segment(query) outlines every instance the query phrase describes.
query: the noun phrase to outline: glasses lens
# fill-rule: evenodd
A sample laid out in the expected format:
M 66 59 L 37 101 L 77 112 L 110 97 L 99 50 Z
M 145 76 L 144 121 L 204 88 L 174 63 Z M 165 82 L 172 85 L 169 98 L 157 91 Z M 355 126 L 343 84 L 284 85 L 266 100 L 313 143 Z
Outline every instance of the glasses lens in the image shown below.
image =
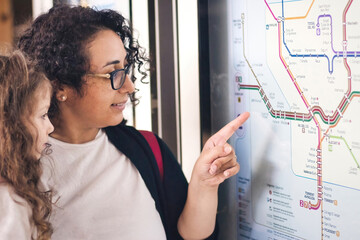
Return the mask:
M 113 84 L 114 89 L 118 89 L 121 88 L 125 81 L 125 74 L 124 70 L 120 69 L 122 70 L 118 70 L 115 72 L 114 73 L 112 78 Z

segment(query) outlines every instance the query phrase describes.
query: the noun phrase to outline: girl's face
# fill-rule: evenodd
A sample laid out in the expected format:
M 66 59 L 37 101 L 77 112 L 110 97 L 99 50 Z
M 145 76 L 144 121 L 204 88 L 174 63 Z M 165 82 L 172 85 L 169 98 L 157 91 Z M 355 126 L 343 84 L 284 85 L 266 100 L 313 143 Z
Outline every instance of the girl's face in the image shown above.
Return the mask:
M 85 129 L 102 128 L 119 124 L 123 119 L 123 112 L 130 93 L 134 92 L 134 85 L 128 75 L 126 75 L 125 83 L 119 90 L 112 90 L 110 79 L 102 77 L 90 75 L 85 75 L 84 79 L 85 83 L 83 86 L 83 95 L 81 96 L 74 90 L 68 88 L 66 92 L 67 98 L 61 110 L 61 118 L 66 119 L 66 123 L 79 128 Z M 117 69 L 123 69 L 126 65 L 126 51 L 122 41 L 116 33 L 110 30 L 101 30 L 96 35 L 94 39 L 85 46 L 85 50 L 90 62 L 90 69 L 89 74 L 107 74 L 112 72 Z
M 43 82 L 38 88 L 35 93 L 35 104 L 31 115 L 30 116 L 29 123 L 30 131 L 33 135 L 35 140 L 35 145 L 34 154 L 36 158 L 40 158 L 42 153 L 46 146 L 48 139 L 48 135 L 53 132 L 54 128 L 50 121 L 48 117 L 48 110 L 50 105 L 51 95 L 52 90 L 49 82 Z

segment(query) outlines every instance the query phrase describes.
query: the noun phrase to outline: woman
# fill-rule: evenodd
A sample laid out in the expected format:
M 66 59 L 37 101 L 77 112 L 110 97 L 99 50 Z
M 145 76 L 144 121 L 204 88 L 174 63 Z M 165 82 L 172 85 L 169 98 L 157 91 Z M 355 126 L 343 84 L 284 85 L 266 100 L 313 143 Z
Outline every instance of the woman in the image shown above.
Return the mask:
M 52 90 L 49 80 L 42 73 L 35 71 L 34 66 L 28 63 L 20 51 L 16 51 L 9 55 L 0 56 L 0 172 L 0 239 L 36 239 L 43 240 L 50 239 L 52 229 L 49 219 L 51 208 L 51 192 L 45 192 L 40 185 L 41 165 L 38 160 L 46 146 L 48 135 L 54 129 L 47 116 L 47 112 L 50 105 Z
M 137 130 L 124 124 L 122 112 L 129 97 L 134 98 L 134 86 L 135 76 L 128 76 L 129 69 L 136 67 L 140 68 L 146 61 L 136 40 L 132 36 L 132 31 L 125 19 L 117 12 L 109 10 L 97 11 L 93 9 L 80 7 L 56 6 L 47 13 L 39 16 L 21 38 L 18 46 L 39 62 L 52 82 L 55 90 L 50 112 L 55 129 L 50 138 L 53 150 L 51 160 L 43 159 L 44 163 L 54 167 L 54 172 L 49 171 L 43 178 L 46 183 L 57 190 L 59 199 L 51 220 L 55 229 L 52 239 L 193 239 L 216 238 L 215 223 L 218 185 L 227 178 L 236 174 L 239 169 L 234 152 L 226 141 L 249 115 L 245 114 L 232 122 L 207 142 L 194 168 L 189 187 L 178 163 L 165 144 L 158 138 L 164 163 L 164 178 L 161 179 L 155 159 L 147 142 Z

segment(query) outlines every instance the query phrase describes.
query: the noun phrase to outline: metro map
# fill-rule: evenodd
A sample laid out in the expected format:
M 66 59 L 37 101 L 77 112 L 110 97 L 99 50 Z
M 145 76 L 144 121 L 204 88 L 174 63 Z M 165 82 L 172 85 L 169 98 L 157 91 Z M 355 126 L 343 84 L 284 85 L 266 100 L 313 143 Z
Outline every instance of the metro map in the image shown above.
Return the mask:
M 235 115 L 247 109 L 252 115 L 250 120 L 238 134 L 236 148 L 242 168 L 238 176 L 238 239 L 355 239 L 360 233 L 357 217 L 360 213 L 359 201 L 360 197 L 360 18 L 360 1 L 356 0 L 291 0 L 250 0 L 244 1 L 232 0 L 229 19 L 231 48 L 231 80 L 234 84 Z

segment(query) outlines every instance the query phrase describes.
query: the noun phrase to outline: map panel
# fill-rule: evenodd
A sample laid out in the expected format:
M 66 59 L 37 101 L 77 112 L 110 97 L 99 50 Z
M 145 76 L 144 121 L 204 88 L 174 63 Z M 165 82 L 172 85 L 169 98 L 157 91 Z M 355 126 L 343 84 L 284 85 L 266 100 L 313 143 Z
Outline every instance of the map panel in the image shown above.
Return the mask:
M 251 119 L 236 133 L 235 148 L 242 167 L 237 177 L 237 196 L 238 202 L 237 225 L 237 239 L 357 239 L 360 234 L 359 220 L 360 208 L 360 106 L 360 1 L 346 0 L 230 0 L 228 18 L 230 53 L 230 81 L 232 82 L 236 116 L 245 110 L 251 112 Z

